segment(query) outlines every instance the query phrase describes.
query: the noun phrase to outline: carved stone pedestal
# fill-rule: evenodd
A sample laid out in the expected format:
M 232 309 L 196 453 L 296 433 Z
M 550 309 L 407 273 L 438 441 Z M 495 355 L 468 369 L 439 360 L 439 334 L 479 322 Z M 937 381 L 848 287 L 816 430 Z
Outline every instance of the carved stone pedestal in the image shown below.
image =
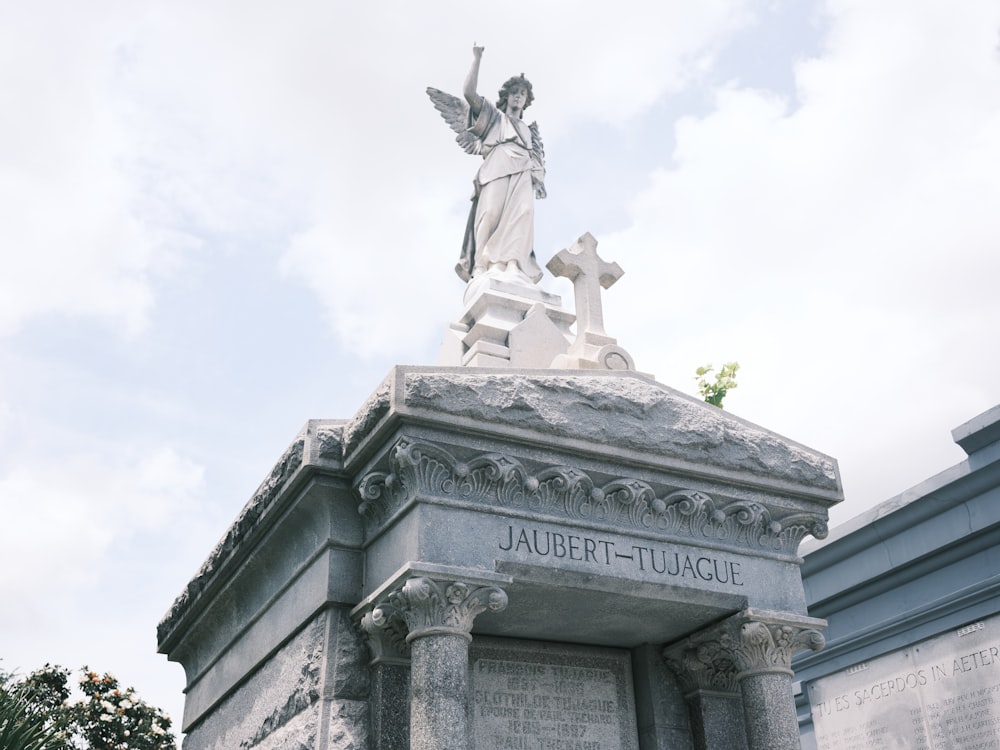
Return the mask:
M 574 314 L 562 307 L 561 298 L 538 287 L 499 275 L 486 274 L 471 281 L 466 290 L 464 312 L 459 320 L 451 324 L 445 334 L 439 356 L 441 364 L 458 366 L 487 367 L 548 368 L 557 356 L 568 350 Z
M 624 274 L 618 263 L 605 262 L 597 253 L 597 240 L 586 232 L 570 247 L 559 252 L 547 265 L 555 277 L 567 277 L 574 283 L 576 316 L 561 307 L 561 297 L 544 291 L 519 272 L 488 272 L 475 277 L 465 289 L 465 309 L 460 320 L 451 324 L 445 334 L 439 356 L 440 364 L 454 366 L 540 368 L 635 371 L 634 359 L 604 329 L 601 288 L 607 289 Z M 575 337 L 568 329 L 576 321 Z

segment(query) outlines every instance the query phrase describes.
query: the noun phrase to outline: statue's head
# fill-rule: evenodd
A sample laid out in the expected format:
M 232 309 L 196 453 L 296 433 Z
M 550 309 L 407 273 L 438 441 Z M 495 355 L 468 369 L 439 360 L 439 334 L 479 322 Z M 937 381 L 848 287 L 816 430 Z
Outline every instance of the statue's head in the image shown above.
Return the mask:
M 499 99 L 496 104 L 497 108 L 502 111 L 506 111 L 509 94 L 517 88 L 523 88 L 527 93 L 526 99 L 525 110 L 533 101 L 534 97 L 531 83 L 526 79 L 523 74 L 510 78 L 503 85 L 499 91 Z

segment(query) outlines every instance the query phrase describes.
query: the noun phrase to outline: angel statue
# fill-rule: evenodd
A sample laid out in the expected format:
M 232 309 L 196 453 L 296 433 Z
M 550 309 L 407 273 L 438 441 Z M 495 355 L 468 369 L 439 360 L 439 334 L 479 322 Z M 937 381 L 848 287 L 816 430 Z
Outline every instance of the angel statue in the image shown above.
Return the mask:
M 533 250 L 534 199 L 546 197 L 544 182 L 544 151 L 537 124 L 526 125 L 521 117 L 533 100 L 532 84 L 522 75 L 510 78 L 499 91 L 499 99 L 495 106 L 476 92 L 483 47 L 473 46 L 473 63 L 464 84 L 464 100 L 430 87 L 427 92 L 433 104 L 457 135 L 457 141 L 467 153 L 483 156 L 484 160 L 475 177 L 472 204 L 461 255 L 455 271 L 465 282 L 486 273 L 498 273 L 509 279 L 525 278 L 536 284 L 543 276 Z

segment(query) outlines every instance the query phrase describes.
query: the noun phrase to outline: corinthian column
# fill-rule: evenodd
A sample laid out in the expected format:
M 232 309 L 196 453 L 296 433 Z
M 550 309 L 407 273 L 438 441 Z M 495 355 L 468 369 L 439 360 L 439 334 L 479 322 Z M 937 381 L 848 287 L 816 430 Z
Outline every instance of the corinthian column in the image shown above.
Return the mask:
M 405 623 L 400 619 L 394 618 L 376 625 L 370 610 L 362 618 L 359 628 L 368 645 L 373 658 L 370 663 L 371 677 L 371 750 L 409 750 L 409 720 L 410 647 L 406 641 L 407 632 Z
M 666 648 L 663 653 L 668 665 L 677 675 L 691 709 L 695 750 L 721 747 L 754 750 L 797 750 L 801 747 L 792 686 L 792 656 L 805 648 L 820 650 L 825 642 L 818 628 L 825 627 L 826 621 L 787 613 L 753 610 L 749 608 L 728 619 Z M 734 721 L 741 713 L 746 737 L 735 729 Z M 733 701 L 738 696 L 743 708 Z
M 409 631 L 406 640 L 410 647 L 410 750 L 467 750 L 470 746 L 468 691 L 468 646 L 475 617 L 485 611 L 502 611 L 507 605 L 506 592 L 494 585 L 481 586 L 460 581 L 440 581 L 421 576 L 413 576 L 371 611 L 371 621 L 375 627 L 389 627 L 394 620 L 404 620 Z
M 793 654 L 808 648 L 817 652 L 824 646 L 824 638 L 818 629 L 826 625 L 825 621 L 782 613 L 752 611 L 748 609 L 739 616 L 730 632 L 723 636 L 723 643 L 731 648 L 742 698 L 749 750 L 797 750 L 801 747 L 792 686 L 793 673 L 791 666 Z
M 664 649 L 663 656 L 668 666 L 675 674 L 689 709 L 693 746 L 694 750 L 712 750 L 717 747 L 732 750 L 747 750 L 741 699 L 732 652 L 720 643 L 720 633 L 713 630 L 706 634 L 697 634 Z

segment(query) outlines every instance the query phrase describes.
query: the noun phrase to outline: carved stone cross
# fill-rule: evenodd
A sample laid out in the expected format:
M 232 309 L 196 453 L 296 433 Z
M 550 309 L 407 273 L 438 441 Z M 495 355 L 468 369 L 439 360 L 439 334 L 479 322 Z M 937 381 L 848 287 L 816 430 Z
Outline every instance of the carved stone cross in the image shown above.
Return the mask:
M 618 263 L 608 263 L 597 256 L 597 240 L 588 232 L 579 238 L 570 248 L 561 250 L 548 262 L 547 267 L 554 276 L 570 278 L 574 285 L 577 330 L 576 338 L 567 353 L 556 358 L 551 366 L 561 368 L 633 370 L 634 364 L 630 355 L 617 345 L 616 340 L 606 334 L 604 327 L 601 288 L 608 289 L 624 274 Z
M 619 264 L 603 261 L 597 254 L 597 241 L 588 231 L 578 239 L 571 248 L 563 249 L 548 262 L 547 267 L 556 277 L 565 277 L 570 279 L 574 285 L 578 338 L 586 332 L 607 336 L 604 329 L 601 288 L 610 288 L 624 273 Z

